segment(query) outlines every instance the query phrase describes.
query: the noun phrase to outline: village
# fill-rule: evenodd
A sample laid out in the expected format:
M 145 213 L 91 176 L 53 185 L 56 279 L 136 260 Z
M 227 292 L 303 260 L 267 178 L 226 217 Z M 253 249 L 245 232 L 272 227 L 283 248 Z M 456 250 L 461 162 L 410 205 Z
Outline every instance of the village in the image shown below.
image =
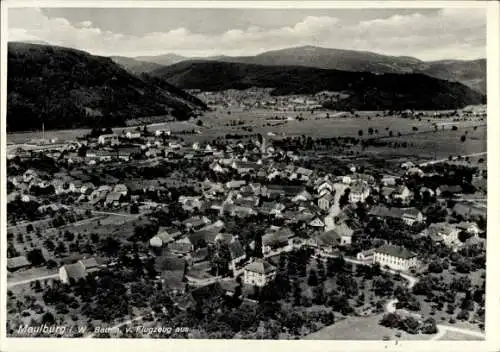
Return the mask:
M 177 326 L 190 326 L 190 330 L 178 334 L 185 337 L 302 338 L 336 325 L 338 321 L 384 315 L 379 324 L 404 334 L 444 334 L 447 326 L 458 324 L 465 329 L 484 330 L 484 306 L 486 231 L 486 171 L 447 160 L 436 162 L 371 163 L 365 160 L 336 158 L 330 172 L 308 156 L 312 151 L 311 143 L 300 143 L 302 149 L 260 135 L 232 140 L 217 138 L 210 142 L 188 142 L 168 129 L 149 132 L 145 126 L 119 134 L 110 130 L 95 129 L 85 137 L 61 143 L 54 141 L 10 150 L 7 163 L 8 217 L 8 331 L 14 333 L 22 325 L 59 322 L 86 324 L 90 328 L 104 324 L 123 327 L 138 320 L 152 324 L 177 322 Z M 222 336 L 221 329 L 206 324 L 228 327 Z M 278 307 L 270 307 L 269 302 L 279 302 Z

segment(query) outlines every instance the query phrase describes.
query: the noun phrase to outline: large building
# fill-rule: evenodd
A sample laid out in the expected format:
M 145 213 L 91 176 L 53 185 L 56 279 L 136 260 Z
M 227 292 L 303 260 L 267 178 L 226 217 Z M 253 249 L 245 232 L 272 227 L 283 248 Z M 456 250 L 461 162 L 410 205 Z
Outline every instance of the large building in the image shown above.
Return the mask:
M 264 260 L 259 258 L 253 262 L 244 267 L 244 283 L 250 285 L 261 287 L 265 286 L 275 278 L 277 270 L 274 266 Z
M 402 271 L 407 271 L 411 268 L 417 266 L 417 255 L 403 247 L 389 244 L 386 244 L 376 249 L 373 254 L 373 263 L 379 263 L 381 267 L 387 266 L 392 269 Z

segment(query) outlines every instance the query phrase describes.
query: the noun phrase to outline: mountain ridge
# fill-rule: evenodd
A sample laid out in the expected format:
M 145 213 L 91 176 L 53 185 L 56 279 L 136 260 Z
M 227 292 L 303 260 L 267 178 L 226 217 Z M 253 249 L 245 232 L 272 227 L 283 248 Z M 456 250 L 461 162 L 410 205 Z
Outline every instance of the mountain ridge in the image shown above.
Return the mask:
M 47 129 L 124 125 L 127 120 L 147 116 L 171 116 L 177 119 L 186 119 L 207 107 L 204 103 L 166 82 L 162 82 L 155 78 L 133 75 L 107 57 L 96 56 L 81 50 L 51 45 L 42 45 L 17 42 L 9 42 L 8 46 L 7 109 L 7 131 L 18 131 L 38 128 L 42 121 Z
M 328 107 L 339 109 L 377 110 L 396 109 L 454 109 L 485 102 L 485 96 L 460 83 L 437 79 L 420 73 L 397 74 L 393 73 L 381 74 L 323 69 L 300 66 L 279 66 L 235 63 L 231 62 L 191 60 L 167 66 L 151 72 L 152 76 L 159 77 L 183 89 L 200 89 L 206 91 L 217 91 L 231 89 L 244 89 L 254 87 L 273 88 L 272 95 L 312 94 L 322 91 L 333 91 L 348 94 L 348 98 L 334 103 Z
M 215 56 L 203 58 L 188 58 L 176 55 L 178 60 L 166 63 L 152 56 L 147 57 L 149 62 L 153 62 L 163 65 L 170 65 L 185 61 L 201 60 L 206 61 L 216 61 L 278 66 L 300 66 L 358 72 L 387 73 L 421 73 L 437 78 L 460 82 L 482 93 L 486 93 L 486 59 L 482 58 L 471 60 L 456 60 L 450 59 L 429 61 L 425 61 L 409 56 L 391 56 L 368 51 L 362 51 L 326 48 L 317 46 L 308 45 L 268 51 L 252 56 Z

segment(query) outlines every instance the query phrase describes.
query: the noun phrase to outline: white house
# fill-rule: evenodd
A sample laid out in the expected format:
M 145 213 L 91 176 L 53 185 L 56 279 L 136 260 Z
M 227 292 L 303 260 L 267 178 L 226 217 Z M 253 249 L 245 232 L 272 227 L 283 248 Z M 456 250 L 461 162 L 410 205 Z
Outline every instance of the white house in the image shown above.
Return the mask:
M 318 199 L 318 204 L 319 208 L 325 211 L 327 211 L 331 206 L 334 199 L 334 197 L 330 194 L 332 193 L 325 193 L 319 198 Z
M 417 266 L 417 255 L 403 247 L 389 244 L 386 244 L 376 249 L 373 254 L 373 263 L 379 263 L 381 267 L 387 266 L 394 270 L 403 271 L 407 271 L 411 268 Z
M 115 145 L 119 144 L 118 135 L 112 134 L 103 134 L 105 135 L 100 135 L 98 138 L 98 143 L 102 145 L 106 144 Z
M 366 199 L 370 194 L 370 188 L 365 183 L 361 182 L 360 182 L 351 187 L 349 195 L 349 199 L 350 203 L 364 202 Z
M 259 258 L 254 261 L 246 266 L 245 265 L 244 271 L 244 275 L 243 280 L 245 284 L 252 285 L 260 287 L 264 287 L 276 277 L 277 269 L 272 265 L 266 261 L 260 258 Z

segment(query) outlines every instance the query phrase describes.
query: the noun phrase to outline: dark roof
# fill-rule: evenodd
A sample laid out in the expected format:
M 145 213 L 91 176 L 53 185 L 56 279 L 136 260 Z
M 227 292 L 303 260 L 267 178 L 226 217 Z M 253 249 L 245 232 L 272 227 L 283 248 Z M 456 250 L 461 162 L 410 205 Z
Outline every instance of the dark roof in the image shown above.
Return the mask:
M 90 257 L 92 258 L 88 258 L 80 260 L 80 262 L 84 265 L 85 269 L 88 269 L 96 267 L 99 265 L 94 257 Z
M 294 236 L 293 232 L 289 229 L 289 228 L 285 227 L 277 230 L 273 232 L 265 234 L 262 238 L 262 243 L 264 246 L 273 244 L 284 243 L 288 242 L 288 239 Z
M 68 279 L 72 279 L 76 281 L 80 279 L 81 278 L 85 278 L 86 276 L 86 272 L 85 268 L 83 264 L 79 262 L 76 263 L 62 266 L 65 268 L 68 278 Z
M 376 252 L 379 253 L 385 254 L 404 259 L 408 259 L 412 258 L 416 256 L 416 254 L 412 252 L 401 246 L 394 245 L 388 244 L 386 244 L 376 249 Z
M 319 246 L 332 246 L 337 245 L 339 244 L 341 239 L 339 235 L 336 231 L 332 230 L 330 230 L 322 233 L 316 236 L 316 240 Z
M 163 281 L 164 288 L 168 290 L 175 290 L 173 289 L 181 290 L 185 289 L 187 283 L 183 282 L 184 276 L 184 272 L 180 271 L 166 271 L 162 273 L 161 277 Z
M 31 265 L 30 264 L 30 263 L 25 256 L 17 256 L 19 257 L 8 258 L 7 261 L 7 268 L 10 269 L 17 269 Z
M 266 261 L 260 258 L 258 258 L 253 262 L 245 266 L 245 270 L 261 274 L 266 274 L 275 270 L 276 270 L 276 267 L 275 267 Z
M 404 216 L 408 216 L 417 217 L 420 212 L 418 209 L 414 208 L 397 208 L 393 207 L 389 208 L 384 206 L 376 206 L 368 213 L 373 216 L 383 217 L 400 218 Z
M 232 259 L 235 259 L 246 255 L 246 253 L 243 246 L 238 239 L 234 241 L 229 243 L 228 246 L 231 256 Z
M 192 244 L 196 247 L 202 246 L 203 242 L 206 244 L 213 243 L 214 243 L 217 235 L 218 231 L 208 230 L 202 230 L 187 235 Z
M 161 256 L 160 256 L 155 259 L 155 269 L 157 272 L 172 271 L 180 271 L 184 272 L 186 267 L 186 261 L 182 258 L 180 258 L 170 253 L 167 253 Z

